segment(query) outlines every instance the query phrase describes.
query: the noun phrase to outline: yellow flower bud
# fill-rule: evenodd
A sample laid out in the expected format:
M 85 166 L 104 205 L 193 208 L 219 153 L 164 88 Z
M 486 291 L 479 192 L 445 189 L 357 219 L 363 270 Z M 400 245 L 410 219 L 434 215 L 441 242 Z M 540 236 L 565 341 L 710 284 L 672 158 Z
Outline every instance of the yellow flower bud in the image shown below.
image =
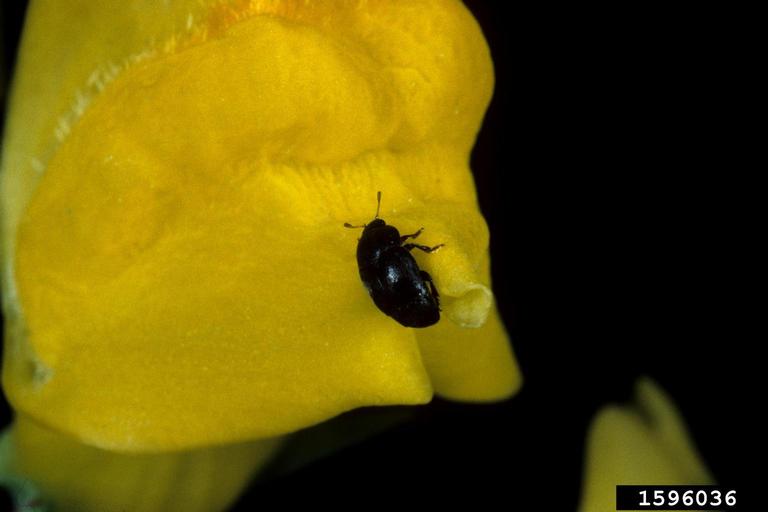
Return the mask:
M 589 430 L 587 442 L 587 455 L 581 504 L 579 510 L 583 512 L 600 512 L 615 509 L 616 485 L 703 485 L 715 483 L 713 478 L 693 445 L 682 419 L 670 397 L 650 379 L 644 378 L 638 381 L 636 388 L 636 404 L 630 407 L 608 406 L 598 412 Z

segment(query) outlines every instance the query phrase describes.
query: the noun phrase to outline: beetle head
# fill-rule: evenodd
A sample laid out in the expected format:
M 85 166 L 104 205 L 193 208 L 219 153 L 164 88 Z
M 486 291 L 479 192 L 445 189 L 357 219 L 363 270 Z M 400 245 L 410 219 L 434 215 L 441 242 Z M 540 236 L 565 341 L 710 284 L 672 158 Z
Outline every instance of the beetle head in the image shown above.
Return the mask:
M 370 228 L 374 228 L 384 226 L 386 225 L 386 223 L 383 219 L 375 218 L 375 219 L 368 223 L 365 227 L 366 229 Z

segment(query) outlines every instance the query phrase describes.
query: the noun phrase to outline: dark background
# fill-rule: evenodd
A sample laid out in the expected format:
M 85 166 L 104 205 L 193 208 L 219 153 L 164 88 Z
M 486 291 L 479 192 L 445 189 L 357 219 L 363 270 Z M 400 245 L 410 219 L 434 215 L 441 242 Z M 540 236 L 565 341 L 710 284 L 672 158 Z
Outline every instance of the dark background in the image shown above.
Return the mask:
M 505 510 L 531 510 L 535 500 L 545 499 L 549 510 L 574 510 L 579 496 L 587 425 L 598 407 L 610 401 L 626 402 L 638 375 L 651 375 L 675 398 L 706 461 L 720 483 L 755 489 L 747 464 L 761 460 L 765 420 L 757 416 L 765 400 L 758 403 L 748 349 L 765 341 L 748 329 L 746 320 L 756 308 L 757 278 L 749 271 L 750 243 L 765 231 L 750 231 L 749 219 L 757 218 L 758 205 L 745 149 L 757 138 L 744 128 L 750 121 L 748 93 L 754 66 L 747 57 L 756 36 L 746 22 L 750 16 L 702 10 L 678 12 L 621 8 L 519 8 L 506 2 L 465 1 L 482 26 L 494 56 L 497 89 L 472 157 L 480 204 L 490 226 L 495 293 L 526 381 L 519 396 L 498 405 L 466 405 L 437 400 L 425 407 L 392 409 L 409 420 L 288 473 L 294 462 L 280 459 L 241 501 L 238 509 L 249 510 L 275 498 L 284 503 L 311 498 L 316 504 L 359 500 L 361 506 L 386 499 L 405 504 L 448 502 L 468 498 L 477 503 L 502 500 Z M 23 13 L 22 1 L 3 5 L 3 80 L 8 79 Z M 348 414 L 338 425 L 357 421 Z M 311 432 L 301 439 L 312 445 Z

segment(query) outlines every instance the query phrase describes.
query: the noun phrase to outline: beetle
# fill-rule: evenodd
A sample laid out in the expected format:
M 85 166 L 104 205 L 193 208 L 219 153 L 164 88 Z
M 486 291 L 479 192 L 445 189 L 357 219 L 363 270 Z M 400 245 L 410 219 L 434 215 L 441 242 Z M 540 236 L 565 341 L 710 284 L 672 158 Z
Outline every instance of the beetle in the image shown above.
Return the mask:
M 377 208 L 375 218 L 370 222 L 357 227 L 345 222 L 343 227 L 352 228 L 364 228 L 357 247 L 357 260 L 361 280 L 378 308 L 404 326 L 421 328 L 430 326 L 438 322 L 440 315 L 439 294 L 430 275 L 425 271 L 420 269 L 410 251 L 416 248 L 430 254 L 445 245 L 441 244 L 433 247 L 405 242 L 410 239 L 414 239 L 422 233 L 423 227 L 414 233 L 401 236 L 398 230 L 379 218 L 381 199 L 381 190 L 377 194 Z

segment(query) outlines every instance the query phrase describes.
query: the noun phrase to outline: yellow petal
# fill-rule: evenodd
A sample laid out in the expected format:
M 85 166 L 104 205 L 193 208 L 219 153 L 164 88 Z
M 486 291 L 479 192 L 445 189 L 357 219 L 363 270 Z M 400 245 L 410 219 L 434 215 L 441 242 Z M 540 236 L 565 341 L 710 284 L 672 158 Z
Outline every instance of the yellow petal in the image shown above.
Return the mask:
M 713 479 L 695 448 L 685 427 L 683 420 L 669 396 L 650 379 L 645 378 L 638 381 L 636 389 L 636 405 L 628 407 L 608 406 L 599 411 L 590 428 L 587 440 L 587 454 L 585 475 L 580 510 L 584 512 L 601 512 L 615 509 L 615 485 L 659 485 L 712 484 Z
M 460 2 L 307 2 L 289 1 L 146 3 L 141 9 L 124 11 L 83 0 L 65 9 L 40 1 L 31 11 L 21 55 L 3 171 L 4 246 L 8 328 L 3 384 L 13 405 L 38 420 L 96 446 L 125 451 L 169 450 L 267 437 L 290 432 L 363 405 L 423 403 L 431 398 L 433 377 L 447 397 L 491 400 L 512 393 L 519 378 L 497 317 L 486 327 L 459 335 L 459 327 L 482 327 L 492 306 L 487 273 L 487 229 L 477 207 L 467 158 L 492 89 L 492 66 L 479 28 Z M 342 222 L 364 223 L 373 217 L 376 190 L 383 190 L 382 217 L 408 234 L 424 225 L 423 244 L 447 243 L 440 252 L 416 257 L 432 275 L 445 300 L 445 317 L 432 333 L 414 334 L 377 310 L 359 281 L 355 259 L 357 232 L 343 229 Z M 28 74 L 43 69 L 50 80 L 62 73 L 61 90 L 38 89 Z M 89 91 L 57 130 L 54 119 L 82 87 Z M 91 71 L 115 66 L 94 89 L 86 88 Z M 81 10 L 87 13 L 71 30 L 70 15 Z M 468 348 L 474 338 L 481 349 L 476 356 Z M 451 355 L 439 354 L 440 338 Z
M 522 377 L 514 359 L 498 312 L 494 309 L 483 326 L 476 329 L 462 328 L 451 322 L 440 322 L 433 328 L 417 334 L 424 361 L 436 393 L 448 399 L 464 401 L 493 401 L 508 398 L 517 392 L 522 384 Z
M 19 416 L 9 431 L 5 432 L 0 440 L 0 475 L 9 473 L 34 481 L 45 499 L 61 511 L 136 512 L 207 512 L 226 509 L 248 483 L 256 468 L 265 463 L 279 445 L 279 440 L 272 439 L 202 449 L 194 451 L 157 454 L 119 454 L 80 444 L 70 437 L 45 428 L 27 417 Z

